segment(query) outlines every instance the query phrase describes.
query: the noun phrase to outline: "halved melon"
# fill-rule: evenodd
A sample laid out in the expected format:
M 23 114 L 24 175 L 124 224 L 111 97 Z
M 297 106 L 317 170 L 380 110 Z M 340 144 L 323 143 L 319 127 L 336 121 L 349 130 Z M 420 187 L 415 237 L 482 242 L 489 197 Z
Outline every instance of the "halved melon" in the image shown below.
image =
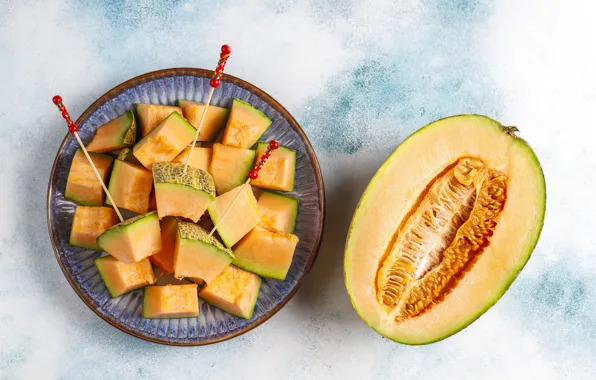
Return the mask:
M 210 283 L 203 287 L 198 296 L 218 308 L 231 314 L 246 319 L 250 319 L 257 301 L 262 281 L 260 277 L 250 272 L 243 270 L 232 265 L 230 265 Z
M 175 277 L 180 278 L 188 277 L 201 279 L 208 283 L 210 282 L 226 268 L 233 261 L 233 253 L 222 245 L 218 240 L 208 234 L 208 232 L 196 224 L 179 221 L 174 258 L 174 269 Z
M 118 207 L 126 209 L 139 214 L 148 212 L 149 207 L 149 201 L 150 195 L 153 185 L 153 176 L 148 170 L 141 166 L 120 160 L 115 160 L 109 182 L 108 189 L 114 201 Z M 106 204 L 111 205 L 110 199 L 106 199 Z
M 160 219 L 167 215 L 176 216 L 180 216 L 191 220 L 197 222 L 207 209 L 209 205 L 215 198 L 215 187 L 211 175 L 203 170 L 188 165 L 185 173 L 184 164 L 165 162 L 160 162 L 153 165 L 153 174 L 158 214 Z
M 294 233 L 298 212 L 299 200 L 296 198 L 270 191 L 263 191 L 260 195 L 257 202 L 259 214 L 261 218 L 260 226 L 275 232 L 286 233 Z
M 90 152 L 95 152 L 102 153 L 120 149 L 131 146 L 136 142 L 137 130 L 136 124 L 133 111 L 131 110 L 126 112 L 122 115 L 100 126 L 97 130 L 91 142 L 85 148 Z
M 285 280 L 288 271 L 292 262 L 296 247 L 299 241 L 298 236 L 291 234 L 283 234 L 270 231 L 257 226 L 253 229 L 234 247 L 233 251 L 235 257 L 233 263 L 234 265 L 262 276 L 281 280 Z
M 99 251 L 100 249 L 96 242 L 97 237 L 102 233 L 119 222 L 116 212 L 110 207 L 99 207 L 77 206 L 75 210 L 70 236 L 69 244 L 75 246 Z
M 197 141 L 210 141 L 214 139 L 219 131 L 225 126 L 228 117 L 229 111 L 228 109 L 212 105 L 210 105 L 205 116 Z M 178 104 L 181 108 L 184 116 L 196 129 L 200 122 L 206 104 L 185 100 L 178 100 Z
M 258 178 L 251 182 L 252 186 L 268 189 L 283 191 L 293 191 L 294 187 L 295 170 L 296 166 L 296 154 L 295 150 L 281 146 L 278 149 L 272 152 L 270 157 L 260 171 Z M 257 149 L 257 157 L 255 163 L 256 164 L 266 152 L 269 145 L 267 142 L 259 142 Z
M 160 220 L 160 224 L 162 247 L 160 251 L 149 257 L 152 262 L 165 272 L 173 274 L 174 272 L 174 257 L 177 232 L 177 227 L 178 219 L 169 215 Z
M 190 124 L 177 112 L 174 112 L 147 135 L 140 140 L 133 148 L 133 152 L 135 156 L 146 168 L 151 169 L 153 164 L 157 162 L 168 162 L 173 160 L 187 146 L 192 142 L 196 131 L 194 127 Z
M 147 104 L 139 103 L 135 104 L 136 112 L 139 119 L 140 128 L 139 133 L 140 137 L 144 137 L 154 129 L 164 120 L 174 112 L 176 112 L 182 115 L 182 108 L 175 106 L 153 104 Z
M 193 150 L 192 154 L 190 157 L 189 165 L 208 172 L 210 167 L 212 154 L 212 148 L 207 148 L 199 146 L 199 143 L 197 143 Z M 186 164 L 186 161 L 190 153 L 191 148 L 192 147 L 188 146 L 177 156 L 171 162 Z
M 117 259 L 125 263 L 137 262 L 160 251 L 162 246 L 159 221 L 156 212 L 149 212 L 126 220 L 110 228 L 101 234 L 97 239 L 98 246 Z
M 254 162 L 256 153 L 254 150 L 230 147 L 217 143 L 213 145 L 213 153 L 209 172 L 213 175 L 215 183 L 217 194 L 222 194 L 244 183 L 248 178 L 248 174 Z
M 214 224 L 218 225 L 217 230 L 218 234 L 227 247 L 231 247 L 235 244 L 259 223 L 261 219 L 258 212 L 257 203 L 251 188 L 250 184 L 244 184 L 217 197 L 208 207 L 209 214 Z M 228 209 L 228 207 L 234 199 L 236 199 L 233 205 Z M 229 210 L 224 216 L 225 209 Z
M 132 149 L 128 148 L 123 148 L 119 153 L 117 157 L 119 160 L 142 166 L 142 165 L 138 159 L 134 156 Z
M 539 161 L 530 146 L 515 134 L 517 128 L 503 126 L 490 118 L 474 115 L 460 115 L 439 120 L 419 130 L 403 142 L 390 156 L 376 173 L 363 195 L 352 220 L 345 248 L 345 283 L 354 308 L 363 320 L 382 335 L 398 342 L 415 345 L 431 343 L 449 337 L 469 325 L 500 299 L 525 265 L 537 242 L 542 228 L 545 211 L 545 182 Z
M 231 110 L 223 135 L 222 142 L 225 145 L 240 148 L 252 148 L 254 145 L 270 126 L 272 122 L 266 115 L 246 102 L 239 99 L 233 99 Z
M 75 153 L 70 168 L 64 195 L 65 198 L 81 205 L 92 206 L 103 206 L 105 199 L 105 193 L 92 168 L 80 147 Z M 89 153 L 89 154 L 103 181 L 107 182 L 113 160 L 112 156 L 96 153 Z
M 154 284 L 157 280 L 153 271 L 151 264 L 148 259 L 144 259 L 138 262 L 130 263 L 124 263 L 111 256 L 105 256 L 93 260 L 111 296 L 115 298 L 134 290 L 149 285 Z
M 145 287 L 144 292 L 142 314 L 142 318 L 163 318 L 161 319 L 195 317 L 199 315 L 198 291 L 196 284 L 173 285 L 169 284 L 162 286 L 149 286 Z

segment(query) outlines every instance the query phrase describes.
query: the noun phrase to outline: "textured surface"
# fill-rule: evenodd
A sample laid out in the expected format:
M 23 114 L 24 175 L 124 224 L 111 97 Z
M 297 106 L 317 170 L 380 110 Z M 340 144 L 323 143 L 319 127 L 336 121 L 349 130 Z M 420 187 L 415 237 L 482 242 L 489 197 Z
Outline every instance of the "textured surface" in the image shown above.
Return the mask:
M 405 378 L 460 380 L 533 379 L 593 379 L 596 372 L 596 245 L 593 232 L 596 227 L 596 154 L 594 150 L 594 106 L 596 98 L 595 7 L 593 0 L 502 0 L 306 1 L 259 0 L 206 2 L 164 2 L 160 7 L 133 1 L 0 1 L 0 198 L 0 379 L 167 379 L 372 379 Z M 59 92 L 76 117 L 96 98 L 127 78 L 161 68 L 184 66 L 212 68 L 219 45 L 225 41 L 235 49 L 225 71 L 254 83 L 283 103 L 307 131 L 321 161 L 328 197 L 327 227 L 321 253 L 305 284 L 287 306 L 268 322 L 240 338 L 212 346 L 192 348 L 163 347 L 128 336 L 105 323 L 82 303 L 63 277 L 51 250 L 45 219 L 45 193 L 53 158 L 66 130 L 50 98 Z M 533 257 L 505 297 L 468 329 L 437 345 L 413 348 L 398 345 L 378 336 L 357 317 L 344 290 L 342 274 L 342 251 L 350 217 L 364 187 L 380 163 L 409 133 L 435 118 L 464 112 L 484 113 L 518 127 L 537 152 L 544 167 L 548 187 L 547 212 L 543 234 Z

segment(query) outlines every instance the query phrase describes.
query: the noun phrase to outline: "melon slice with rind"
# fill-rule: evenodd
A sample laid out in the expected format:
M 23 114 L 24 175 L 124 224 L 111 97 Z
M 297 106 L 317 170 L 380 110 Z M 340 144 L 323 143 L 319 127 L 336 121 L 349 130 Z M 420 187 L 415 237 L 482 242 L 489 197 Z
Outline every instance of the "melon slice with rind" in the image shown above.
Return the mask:
M 208 109 L 203 122 L 197 141 L 210 141 L 214 139 L 220 131 L 224 128 L 230 111 L 226 108 L 216 106 L 211 104 Z M 204 112 L 205 105 L 206 104 L 187 100 L 178 100 L 178 106 L 181 107 L 183 115 L 195 128 L 197 128 Z
M 199 293 L 199 297 L 216 307 L 231 314 L 248 320 L 251 318 L 258 298 L 262 281 L 258 275 L 252 273 L 230 265 L 210 283 L 204 286 Z
M 73 223 L 71 229 L 69 244 L 75 246 L 98 251 L 102 249 L 96 243 L 97 237 L 109 228 L 117 224 L 119 220 L 117 215 L 113 208 L 98 206 L 100 207 L 80 206 L 76 207 L 73 219 Z
M 160 219 L 166 216 L 180 216 L 191 220 L 197 222 L 207 209 L 209 205 L 215 198 L 215 187 L 212 176 L 207 172 L 189 165 L 185 171 L 184 164 L 167 162 L 161 162 L 153 165 L 153 176 L 157 207 L 157 211 Z
M 214 237 L 209 235 L 207 231 L 198 225 L 182 221 L 179 221 L 174 258 L 174 273 L 176 278 L 197 278 L 209 283 L 231 263 L 233 259 L 233 254 L 231 250 L 225 247 Z
M 110 228 L 101 234 L 97 239 L 98 246 L 119 260 L 125 263 L 137 262 L 154 254 L 160 251 L 162 247 L 159 219 L 156 212 L 152 211 L 126 220 Z
M 211 148 L 201 147 L 198 142 L 194 148 L 191 156 L 190 157 L 189 165 L 205 171 L 210 172 L 210 167 L 213 149 Z M 192 146 L 188 146 L 177 156 L 171 161 L 173 162 L 185 164 L 190 153 L 191 147 Z
M 261 219 L 259 226 L 270 230 L 274 232 L 287 233 L 294 233 L 297 219 L 299 203 L 298 199 L 287 195 L 269 191 L 263 191 L 258 199 L 258 208 Z
M 78 148 L 74 155 L 71 165 L 64 194 L 65 198 L 81 205 L 90 206 L 100 206 L 104 205 L 105 197 L 105 193 L 89 162 L 80 148 Z M 106 184 L 113 161 L 113 157 L 104 154 L 96 153 L 88 153 L 102 179 Z
M 242 184 L 247 180 L 249 172 L 253 165 L 255 158 L 256 152 L 253 150 L 226 146 L 218 143 L 213 144 L 213 153 L 210 166 L 210 172 L 214 178 L 217 194 L 222 194 Z
M 139 121 L 140 127 L 138 136 L 143 137 L 150 133 L 154 129 L 164 120 L 174 112 L 178 112 L 181 116 L 183 112 L 181 108 L 176 106 L 154 104 L 138 103 L 135 106 L 136 111 Z
M 294 183 L 296 167 L 296 151 L 287 147 L 279 146 L 279 148 L 271 152 L 270 156 L 259 172 L 258 178 L 251 182 L 252 186 L 268 189 L 289 192 L 294 190 Z M 269 143 L 260 141 L 257 146 L 257 151 L 255 165 L 267 151 Z
M 112 298 L 116 298 L 124 294 L 148 285 L 154 284 L 157 280 L 150 262 L 147 258 L 138 262 L 130 263 L 124 263 L 111 256 L 105 256 L 100 258 L 95 259 L 94 262 Z
M 142 166 L 123 161 L 119 159 L 115 160 L 109 182 L 108 189 L 114 201 L 119 208 L 123 208 L 139 214 L 145 213 L 149 211 L 149 205 L 150 195 L 153 185 L 153 174 Z M 111 205 L 111 201 L 107 198 L 106 204 Z
M 222 141 L 224 145 L 240 148 L 250 148 L 254 146 L 256 142 L 260 139 L 273 122 L 265 114 L 246 102 L 235 98 L 232 103 L 232 105 L 223 136 Z
M 195 284 L 188 284 L 174 285 L 169 284 L 161 286 L 147 286 L 144 290 L 142 313 L 142 318 L 159 318 L 163 319 L 182 318 L 196 317 L 199 315 L 198 286 Z
M 131 146 L 136 142 L 137 132 L 137 127 L 133 111 L 129 110 L 120 116 L 98 127 L 96 132 L 91 142 L 85 148 L 90 152 L 102 153 L 120 149 Z

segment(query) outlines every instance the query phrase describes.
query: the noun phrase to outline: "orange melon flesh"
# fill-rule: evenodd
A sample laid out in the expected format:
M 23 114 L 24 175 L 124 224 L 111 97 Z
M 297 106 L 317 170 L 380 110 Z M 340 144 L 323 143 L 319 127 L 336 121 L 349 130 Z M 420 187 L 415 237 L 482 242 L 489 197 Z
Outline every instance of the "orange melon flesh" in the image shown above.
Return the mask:
M 162 249 L 158 252 L 148 258 L 161 269 L 168 273 L 174 273 L 174 257 L 177 233 L 177 218 L 169 216 L 160 220 L 160 224 L 162 245 Z
M 100 274 L 111 296 L 115 298 L 134 290 L 149 285 L 154 284 L 157 280 L 150 263 L 148 259 L 144 259 L 138 262 L 132 263 L 123 263 L 111 256 L 106 256 L 94 260 Z
M 178 226 L 174 257 L 174 273 L 176 278 L 185 278 L 185 277 L 204 280 L 207 284 L 223 271 L 233 261 L 233 253 L 213 237 L 208 236 L 208 232 L 196 224 L 179 221 Z
M 77 206 L 74 215 L 69 244 L 75 246 L 99 251 L 100 247 L 95 243 L 98 236 L 109 228 L 117 224 L 119 220 L 114 210 L 110 207 L 99 207 Z
M 223 194 L 244 183 L 248 178 L 248 174 L 253 165 L 256 154 L 254 150 L 230 147 L 217 143 L 213 144 L 213 153 L 209 171 L 212 175 L 215 183 L 217 194 Z
M 195 317 L 199 315 L 198 288 L 196 284 L 173 285 L 168 284 L 163 286 L 148 286 L 144 289 L 144 293 L 142 315 L 143 318 L 182 318 Z
M 299 201 L 295 198 L 277 193 L 267 191 L 263 191 L 258 200 L 258 209 L 261 219 L 259 226 L 274 232 L 286 233 L 294 233 L 297 218 Z
M 214 223 L 218 225 L 217 230 L 218 234 L 227 247 L 231 247 L 235 244 L 251 230 L 260 223 L 261 220 L 258 212 L 257 203 L 251 188 L 250 184 L 244 184 L 217 197 L 208 207 L 209 214 Z M 234 199 L 236 199 L 233 205 L 230 207 L 225 216 L 223 214 Z M 225 218 L 221 221 L 222 216 Z
M 151 191 L 149 201 L 149 206 L 148 211 L 156 211 L 157 209 L 157 204 L 155 192 L 155 188 L 154 187 Z
M 81 205 L 90 206 L 101 206 L 104 204 L 105 194 L 101 184 L 94 173 L 92 168 L 82 150 L 78 149 L 73 158 L 70 169 L 64 194 L 65 198 Z M 107 182 L 108 176 L 114 159 L 110 156 L 96 153 L 89 153 L 89 154 L 103 181 Z
M 251 182 L 252 186 L 268 189 L 283 191 L 293 191 L 294 187 L 295 170 L 296 166 L 296 152 L 286 147 L 280 146 L 277 150 L 273 151 L 270 157 L 260 171 L 258 178 Z M 257 157 L 255 163 L 256 164 L 266 152 L 269 144 L 265 142 L 259 142 L 257 149 Z
M 291 265 L 295 250 L 299 240 L 297 236 L 292 234 L 283 234 L 269 231 L 259 227 L 255 227 L 235 246 L 233 250 L 235 258 L 233 264 L 239 267 L 262 276 L 281 280 L 285 280 L 288 271 Z
M 90 143 L 85 148 L 90 152 L 99 152 L 97 153 L 107 152 L 120 149 L 131 146 L 135 143 L 137 134 L 137 129 L 133 111 L 131 110 L 118 117 L 98 127 L 95 135 Z
M 210 105 L 205 116 L 197 141 L 210 141 L 214 139 L 218 133 L 225 125 L 228 117 L 229 111 L 228 109 L 212 105 Z M 196 128 L 198 127 L 205 108 L 205 104 L 186 100 L 179 100 L 178 103 L 182 110 L 183 116 Z
M 119 160 L 115 160 L 108 187 L 109 191 L 117 206 L 139 214 L 148 212 L 149 206 L 150 195 L 153 185 L 153 174 L 143 167 L 134 164 Z M 110 199 L 106 199 L 106 204 L 111 205 Z
M 192 153 L 189 163 L 189 165 L 205 171 L 209 173 L 209 169 L 211 162 L 212 152 L 212 148 L 206 148 L 198 146 L 195 146 Z M 190 153 L 191 148 L 192 147 L 188 146 L 177 156 L 171 162 L 186 164 L 186 161 Z
M 222 140 L 223 145 L 240 148 L 251 148 L 267 130 L 270 126 L 272 122 L 266 115 L 246 102 L 239 99 L 234 99 L 224 132 Z
M 482 116 L 462 115 L 439 120 L 419 130 L 403 142 L 378 170 L 363 195 L 353 218 L 346 243 L 344 273 L 346 286 L 354 307 L 362 319 L 380 334 L 398 342 L 409 344 L 425 344 L 441 340 L 465 328 L 494 304 L 505 292 L 526 263 L 540 235 L 545 207 L 545 184 L 540 164 L 529 145 L 495 121 Z M 480 157 L 488 167 L 499 171 L 508 177 L 507 199 L 488 246 L 458 284 L 443 300 L 418 317 L 406 319 L 399 323 L 377 302 L 375 285 L 380 263 L 400 223 L 412 209 L 431 180 L 462 156 Z
M 193 141 L 196 130 L 178 112 L 174 112 L 147 135 L 140 140 L 133 148 L 133 152 L 135 156 L 147 169 L 151 169 L 153 164 L 157 162 L 168 162 L 173 160 L 187 146 Z
M 139 133 L 140 137 L 143 137 L 147 135 L 154 129 L 164 120 L 174 112 L 176 112 L 182 115 L 182 110 L 180 107 L 174 106 L 151 104 L 146 104 L 140 103 L 135 105 L 136 112 L 139 119 L 140 128 Z
M 117 224 L 104 232 L 97 238 L 97 244 L 105 251 L 119 260 L 125 263 L 137 262 L 154 254 L 160 251 L 162 246 L 159 220 L 155 211 L 140 215 Z
M 199 297 L 218 308 L 231 314 L 246 319 L 250 319 L 257 301 L 262 281 L 260 277 L 252 273 L 243 270 L 232 265 L 230 265 L 210 283 L 204 287 L 199 293 Z

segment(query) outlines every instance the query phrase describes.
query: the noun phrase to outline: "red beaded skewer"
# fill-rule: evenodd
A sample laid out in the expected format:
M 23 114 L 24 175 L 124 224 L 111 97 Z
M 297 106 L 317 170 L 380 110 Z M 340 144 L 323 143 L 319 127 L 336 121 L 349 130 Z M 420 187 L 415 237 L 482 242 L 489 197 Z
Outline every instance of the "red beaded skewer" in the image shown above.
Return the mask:
M 62 101 L 61 96 L 57 95 L 51 99 L 61 112 L 62 116 L 66 122 L 68 127 L 69 132 L 74 135 L 78 143 L 86 157 L 102 187 L 114 209 L 121 222 L 124 220 L 111 195 L 109 192 L 89 154 L 82 141 L 78 133 L 78 126 L 74 123 Z
M 185 163 L 184 172 L 186 172 L 188 166 L 195 146 L 196 142 L 198 138 L 213 95 L 214 91 L 220 84 L 221 79 L 223 76 L 223 72 L 228 59 L 232 51 L 230 45 L 223 45 L 221 48 L 220 58 L 210 81 L 211 88 L 198 126 L 196 127 L 196 131 L 195 136 Z
M 260 158 L 256 165 L 249 171 L 248 178 L 243 185 L 248 185 L 253 180 L 257 180 L 260 171 L 270 157 L 273 151 L 279 148 L 279 143 L 275 140 L 271 140 L 268 147 L 266 151 Z M 242 191 L 238 191 L 232 201 L 224 211 L 221 216 L 219 220 L 214 226 L 210 232 L 209 236 L 213 235 L 217 228 L 223 220 L 227 213 L 232 207 Z

